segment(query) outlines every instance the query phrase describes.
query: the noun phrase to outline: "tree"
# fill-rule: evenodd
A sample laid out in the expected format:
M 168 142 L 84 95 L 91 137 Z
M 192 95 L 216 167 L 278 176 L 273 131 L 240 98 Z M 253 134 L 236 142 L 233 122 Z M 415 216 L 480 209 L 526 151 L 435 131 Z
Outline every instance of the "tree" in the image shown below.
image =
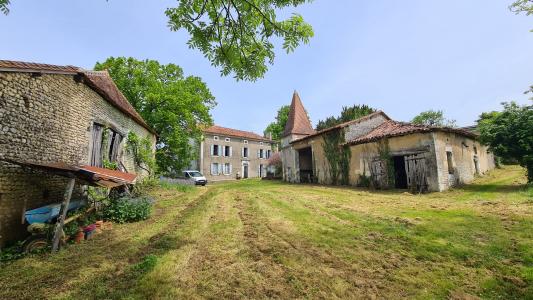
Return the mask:
M 335 126 L 339 124 L 357 119 L 372 113 L 376 111 L 376 110 L 367 105 L 363 104 L 364 105 L 354 105 L 349 107 L 343 106 L 340 116 L 336 117 L 332 115 L 324 120 L 320 120 L 316 126 L 316 130 L 318 131 Z
M 10 3 L 10 1 L 8 0 L 0 0 L 0 11 L 2 11 L 6 16 L 9 12 L 9 10 L 8 6 Z
M 314 34 L 311 26 L 304 21 L 301 15 L 295 14 L 285 20 L 277 20 L 276 11 L 289 6 L 297 6 L 312 0 L 180 0 L 178 7 L 166 9 L 166 14 L 169 19 L 169 28 L 174 31 L 181 29 L 187 30 L 191 36 L 188 42 L 189 47 L 200 50 L 213 66 L 221 68 L 221 74 L 225 76 L 234 73 L 234 77 L 238 80 L 247 80 L 254 81 L 263 77 L 267 70 L 267 63 L 273 64 L 275 56 L 272 40 L 278 38 L 283 40 L 283 48 L 287 53 L 291 52 L 302 43 L 307 43 Z
M 533 14 L 533 0 L 517 0 L 510 5 L 509 9 L 513 12 L 517 14 L 524 12 L 527 16 Z
M 421 112 L 421 113 L 414 117 L 411 122 L 415 124 L 427 125 L 427 126 L 450 127 L 455 127 L 456 120 L 446 119 L 444 115 L 443 111 L 439 110 L 438 111 L 432 110 Z
M 264 135 L 267 136 L 271 134 L 273 140 L 278 142 L 278 144 L 280 140 L 289 116 L 290 107 L 289 105 L 285 105 L 281 107 L 280 108 L 277 113 L 276 120 L 268 125 L 266 129 L 264 131 Z
M 154 60 L 146 60 L 142 61 L 131 58 L 120 57 L 116 58 L 111 57 L 102 63 L 96 63 L 95 70 L 107 70 L 121 91 L 149 125 L 157 132 L 158 136 L 156 155 L 159 171 L 181 170 L 189 165 L 190 161 L 196 157 L 191 140 L 200 140 L 202 132 L 201 128 L 212 124 L 210 110 L 217 104 L 205 83 L 199 77 L 189 76 L 185 77 L 181 68 L 173 64 L 163 65 Z
M 518 161 L 521 165 L 527 169 L 528 184 L 533 182 L 533 105 L 526 105 L 520 106 L 514 102 L 509 103 L 502 103 L 504 110 L 500 112 L 483 113 L 478 121 L 478 129 L 480 133 L 480 139 L 482 143 L 488 145 L 490 150 L 496 155 L 504 159 L 510 159 Z

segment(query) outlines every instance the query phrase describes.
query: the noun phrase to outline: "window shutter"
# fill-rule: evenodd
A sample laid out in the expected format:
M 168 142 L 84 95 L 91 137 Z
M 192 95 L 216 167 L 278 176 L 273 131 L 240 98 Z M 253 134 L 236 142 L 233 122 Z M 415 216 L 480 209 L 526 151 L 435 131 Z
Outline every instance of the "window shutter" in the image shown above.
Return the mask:
M 232 148 L 230 145 L 229 150 L 229 156 L 232 157 Z
M 218 167 L 218 171 L 219 175 L 221 173 L 223 173 L 223 164 L 219 164 Z
M 257 158 L 260 158 L 260 152 L 261 151 L 257 150 Z
M 210 153 L 212 157 L 214 154 L 214 145 L 210 145 Z
M 211 167 L 211 175 L 214 175 L 214 165 L 212 162 Z
M 244 146 L 241 150 L 241 156 L 244 157 Z
M 230 164 L 229 167 L 229 174 L 232 174 L 232 164 Z

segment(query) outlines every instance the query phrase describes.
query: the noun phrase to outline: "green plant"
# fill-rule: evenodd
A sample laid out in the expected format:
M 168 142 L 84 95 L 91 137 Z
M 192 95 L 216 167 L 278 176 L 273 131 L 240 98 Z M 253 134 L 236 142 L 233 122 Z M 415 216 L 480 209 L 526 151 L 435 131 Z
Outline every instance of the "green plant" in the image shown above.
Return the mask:
M 23 243 L 24 242 L 20 241 L 8 247 L 6 247 L 0 250 L 0 262 L 7 262 L 15 260 L 21 258 L 25 255 L 22 250 Z
M 160 187 L 167 190 L 175 190 L 181 192 L 186 192 L 190 191 L 194 189 L 193 186 L 189 185 L 178 184 L 161 181 L 159 184 Z
M 125 197 L 117 199 L 110 199 L 108 203 L 104 207 L 103 211 L 103 215 L 105 219 L 110 220 L 117 223 L 123 223 L 134 222 L 148 219 L 150 217 L 152 209 L 152 201 L 146 197 L 133 198 L 129 197 Z
M 323 136 L 323 147 L 326 159 L 329 166 L 329 175 L 331 184 L 335 185 L 339 184 L 348 185 L 349 181 L 349 168 L 351 157 L 351 152 L 349 147 L 341 146 L 345 139 L 343 129 L 336 129 L 325 133 Z
M 106 159 L 103 159 L 103 167 L 107 169 L 116 170 L 118 170 L 118 163 L 116 162 L 112 162 Z
M 135 197 L 144 196 L 148 194 L 151 191 L 160 185 L 159 179 L 152 177 L 146 177 L 132 187 L 132 195 Z
M 151 176 L 156 168 L 156 163 L 152 148 L 152 143 L 148 137 L 143 138 L 139 138 L 135 132 L 129 132 L 126 147 L 127 151 L 132 154 L 136 165 L 140 168 L 147 171 Z
M 158 262 L 158 257 L 152 254 L 145 256 L 142 261 L 136 264 L 131 267 L 131 273 L 137 275 L 137 276 L 142 275 L 149 272 L 154 269 Z
M 371 180 L 372 180 L 370 176 L 366 176 L 365 174 L 361 174 L 359 177 L 359 182 L 358 180 L 357 186 L 360 187 L 369 188 L 371 185 Z

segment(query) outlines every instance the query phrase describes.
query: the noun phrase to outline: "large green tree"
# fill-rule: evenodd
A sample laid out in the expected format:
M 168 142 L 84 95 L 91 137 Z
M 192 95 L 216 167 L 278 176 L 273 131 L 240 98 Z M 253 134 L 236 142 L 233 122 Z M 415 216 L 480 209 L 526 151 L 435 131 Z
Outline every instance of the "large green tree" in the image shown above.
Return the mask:
M 375 109 L 365 104 L 361 105 L 343 106 L 340 116 L 330 116 L 324 120 L 320 120 L 317 124 L 316 129 L 318 131 L 331 127 L 335 126 L 342 123 L 357 119 L 372 113 L 376 111 Z
M 415 124 L 428 125 L 426 126 L 452 127 L 456 127 L 456 121 L 451 119 L 445 119 L 443 111 L 439 110 L 435 111 L 436 110 L 427 110 L 429 111 L 424 111 L 419 114 L 410 121 Z
M 489 146 L 490 150 L 496 155 L 505 159 L 517 160 L 521 165 L 527 169 L 527 175 L 529 184 L 533 182 L 533 105 L 525 105 L 521 106 L 514 102 L 502 103 L 504 110 L 500 112 L 495 112 L 483 113 L 478 121 L 478 127 L 481 142 Z
M 519 13 L 526 13 L 524 14 L 529 15 L 533 14 L 533 0 L 517 0 L 510 5 L 510 10 L 518 14 Z
M 182 70 L 179 66 L 172 64 L 163 65 L 154 60 L 137 60 L 133 58 L 110 57 L 105 62 L 95 64 L 95 70 L 107 70 L 121 91 L 150 126 L 154 128 L 158 135 L 156 156 L 159 172 L 165 172 L 171 170 L 180 170 L 186 167 L 196 155 L 191 140 L 200 140 L 202 132 L 201 128 L 212 124 L 212 118 L 209 112 L 217 103 L 204 82 L 198 77 L 184 75 Z
M 288 119 L 290 109 L 290 105 L 284 105 L 278 110 L 275 121 L 270 123 L 264 131 L 264 135 L 267 136 L 272 135 L 272 139 L 278 142 L 282 139 L 281 138 L 283 132 Z
M 238 80 L 245 80 L 254 81 L 264 76 L 268 69 L 268 64 L 272 65 L 275 59 L 274 42 L 279 40 L 287 54 L 303 43 L 308 43 L 310 39 L 314 35 L 312 27 L 298 14 L 293 14 L 289 17 L 279 20 L 278 13 L 284 8 L 297 6 L 313 0 L 178 0 L 176 7 L 167 8 L 165 13 L 169 20 L 168 25 L 171 30 L 176 31 L 183 29 L 189 33 L 190 37 L 187 43 L 189 47 L 200 51 L 215 67 L 219 68 L 224 76 L 232 74 Z M 0 10 L 6 15 L 9 11 L 9 0 L 0 0 Z

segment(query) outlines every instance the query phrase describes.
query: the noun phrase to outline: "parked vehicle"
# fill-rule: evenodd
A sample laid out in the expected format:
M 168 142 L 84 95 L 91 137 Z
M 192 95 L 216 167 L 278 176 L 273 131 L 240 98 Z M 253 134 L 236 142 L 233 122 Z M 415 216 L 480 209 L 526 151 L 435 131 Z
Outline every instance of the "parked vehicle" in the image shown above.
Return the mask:
M 184 172 L 183 170 L 183 175 L 185 178 L 194 180 L 195 184 L 196 185 L 200 185 L 204 186 L 207 184 L 207 180 L 205 176 L 203 174 L 198 171 L 194 170 L 185 170 Z

